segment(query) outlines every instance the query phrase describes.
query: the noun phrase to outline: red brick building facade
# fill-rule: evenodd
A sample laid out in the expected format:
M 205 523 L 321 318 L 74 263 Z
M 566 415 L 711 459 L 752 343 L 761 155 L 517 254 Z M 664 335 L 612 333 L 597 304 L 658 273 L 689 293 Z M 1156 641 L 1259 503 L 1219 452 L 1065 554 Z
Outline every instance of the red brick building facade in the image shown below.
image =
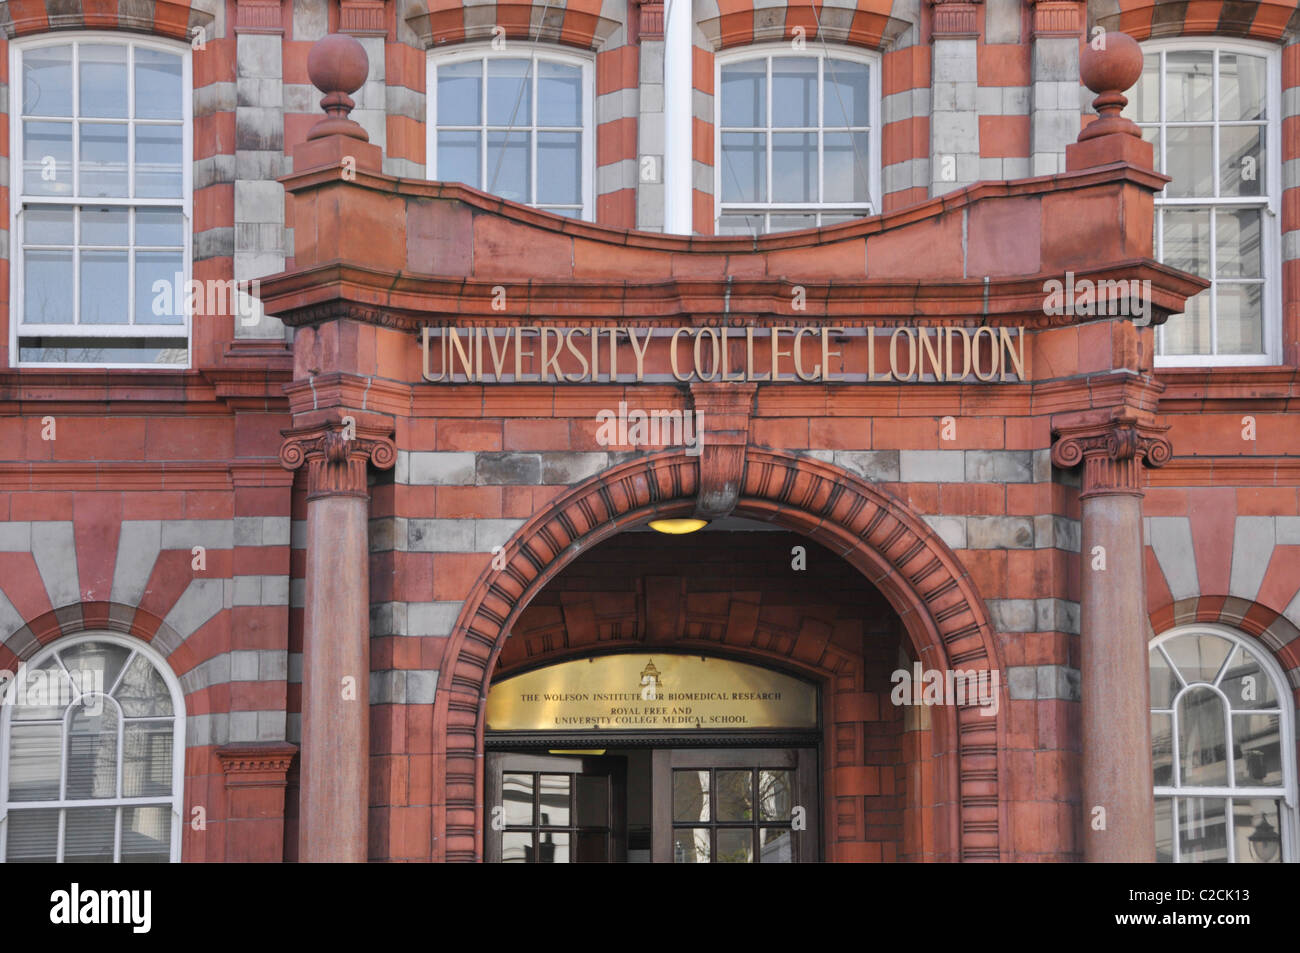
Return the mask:
M 27 695 L 0 714 L 0 827 L 6 860 L 452 861 L 580 856 L 598 834 L 604 859 L 818 859 L 828 861 L 1295 860 L 1300 598 L 1300 432 L 1293 420 L 1300 346 L 1296 135 L 1300 15 L 1293 4 L 860 0 L 841 4 L 655 3 L 155 3 L 151 6 L 0 2 L 9 53 L 8 332 L 0 342 L 0 664 Z M 720 660 L 794 677 L 816 702 L 814 722 L 732 731 L 503 730 L 487 723 L 490 688 L 519 676 L 619 656 Z M 976 673 L 993 695 L 935 704 L 895 688 L 910 672 Z M 579 793 L 588 758 L 620 758 L 606 818 L 584 827 Z M 696 438 L 639 438 L 635 415 L 696 425 Z M 747 772 L 744 826 L 725 812 L 733 776 Z M 676 786 L 703 771 L 694 814 L 678 814 Z M 649 532 L 650 520 L 705 520 L 692 535 Z M 793 785 L 771 818 L 763 783 Z M 73 682 L 66 699 L 32 691 Z

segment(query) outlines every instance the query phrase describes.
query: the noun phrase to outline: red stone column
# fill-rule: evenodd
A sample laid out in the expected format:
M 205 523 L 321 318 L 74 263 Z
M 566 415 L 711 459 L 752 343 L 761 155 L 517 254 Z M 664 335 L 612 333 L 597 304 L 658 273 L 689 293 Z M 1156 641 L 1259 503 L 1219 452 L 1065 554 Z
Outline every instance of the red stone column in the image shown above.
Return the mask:
M 217 749 L 216 754 L 222 766 L 227 794 L 227 812 L 225 862 L 280 863 L 284 858 L 284 826 L 286 777 L 297 747 L 285 742 L 249 742 L 228 744 Z
M 336 411 L 318 422 L 286 431 L 280 460 L 289 470 L 307 464 L 308 499 L 302 706 L 302 754 L 300 777 L 299 859 L 308 862 L 364 862 L 367 858 L 369 734 L 369 591 L 367 463 L 386 469 L 395 463 L 396 452 L 384 426 L 358 413 L 341 417 Z
M 1124 412 L 1113 412 L 1108 416 L 1085 416 L 1054 426 L 1058 438 L 1052 449 L 1052 462 L 1063 469 L 1082 464 L 1081 657 L 1083 780 L 1083 845 L 1086 862 L 1155 862 L 1153 777 L 1151 766 L 1146 601 L 1143 548 L 1141 467 L 1164 465 L 1172 454 L 1162 428 Z

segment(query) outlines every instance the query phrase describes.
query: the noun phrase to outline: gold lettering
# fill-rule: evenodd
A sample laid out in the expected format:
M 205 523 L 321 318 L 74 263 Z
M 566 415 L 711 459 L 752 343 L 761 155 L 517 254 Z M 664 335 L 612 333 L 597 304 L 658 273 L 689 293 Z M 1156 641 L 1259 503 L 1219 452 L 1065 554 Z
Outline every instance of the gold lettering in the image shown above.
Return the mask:
M 436 382 L 442 380 L 445 375 L 445 370 L 439 373 L 438 377 L 432 376 L 429 365 L 429 350 L 430 328 L 426 326 L 422 330 L 422 350 L 423 364 L 422 375 L 425 381 Z M 442 339 L 443 349 L 445 353 L 445 336 L 439 335 Z
M 754 352 L 754 327 L 746 327 L 746 354 L 747 356 L 745 374 L 745 380 L 748 382 L 763 381 L 767 380 L 766 374 L 761 377 L 757 376 Z
M 504 337 L 499 357 L 496 346 L 497 337 L 494 329 L 488 328 L 486 332 L 487 343 L 490 353 L 496 382 L 501 381 L 505 364 L 505 359 L 509 349 L 509 331 Z
M 821 331 L 822 345 L 822 381 L 843 380 L 832 376 L 830 360 L 831 356 L 842 357 L 841 352 L 829 350 L 830 332 L 843 333 L 843 328 L 832 328 L 822 327 Z M 869 343 L 872 338 L 868 337 Z
M 674 378 L 679 381 L 685 381 L 689 380 L 689 375 L 680 374 L 677 353 L 678 336 L 685 334 L 689 334 L 689 328 L 679 328 L 673 333 L 670 343 L 670 366 Z
M 875 371 L 876 353 L 875 341 L 876 337 L 874 328 L 868 328 L 867 340 L 868 356 L 868 381 L 871 382 L 889 380 L 889 373 L 883 374 L 878 379 Z
M 1022 381 L 1026 379 L 1024 364 L 1024 334 L 1021 328 L 1013 339 L 1008 328 L 1000 328 L 999 332 L 1001 345 L 1001 353 L 999 357 L 1001 365 L 1001 380 L 1006 381 L 1007 377 L 1008 358 L 1015 369 L 1017 380 Z M 1016 346 L 1011 345 L 1014 340 Z
M 936 381 L 942 382 L 947 377 L 941 360 L 942 350 L 942 342 L 939 337 L 943 333 L 940 331 L 933 339 L 924 327 L 916 331 L 921 344 L 918 365 L 919 376 L 923 377 L 925 373 L 925 355 L 929 355 L 932 365 Z
M 586 328 L 570 328 L 565 336 L 565 344 L 567 349 L 581 364 L 581 371 L 568 375 L 565 379 L 571 382 L 580 382 L 587 378 L 589 366 L 585 355 L 575 347 L 573 339 L 575 335 L 584 335 L 590 332 Z
M 794 331 L 793 327 L 773 327 L 771 331 L 771 347 L 772 351 L 771 358 L 772 369 L 771 376 L 771 381 L 793 381 L 793 377 L 780 377 L 779 372 L 779 356 L 792 356 L 792 352 L 784 352 L 779 349 L 779 336 L 781 331 Z
M 634 329 L 629 327 L 626 331 L 630 339 L 637 364 L 636 382 L 641 383 L 644 378 L 644 358 L 653 334 L 653 329 L 648 327 L 644 343 L 639 342 Z
M 468 381 L 474 383 L 475 377 L 473 368 L 472 355 L 474 350 L 473 339 L 473 332 L 471 331 L 469 351 L 467 352 L 456 328 L 447 327 L 444 333 L 451 335 L 451 364 L 446 368 L 449 380 L 455 373 L 456 352 L 460 354 L 461 361 Z
M 917 362 L 917 352 L 915 339 L 912 330 L 907 328 L 897 328 L 891 335 L 889 350 L 890 358 L 890 374 L 893 380 L 910 380 L 914 378 Z M 898 369 L 897 354 L 897 341 L 900 334 L 904 335 L 908 342 L 908 350 L 909 362 L 906 374 L 900 374 Z
M 802 366 L 801 345 L 801 339 L 804 334 L 816 335 L 817 328 L 801 327 L 796 331 L 793 346 L 793 356 L 796 376 L 803 381 L 816 381 L 822 372 L 822 364 L 816 364 L 810 373 L 805 373 Z
M 697 378 L 702 381 L 712 381 L 718 376 L 719 368 L 721 363 L 719 343 L 717 333 L 711 328 L 701 328 L 695 330 L 695 339 L 693 352 L 694 360 L 694 372 Z M 712 338 L 713 352 L 708 375 L 706 376 L 702 363 L 700 346 L 702 340 L 706 334 Z
M 529 328 L 517 327 L 514 329 L 515 339 L 515 382 L 517 383 L 525 380 L 523 369 L 523 359 L 525 356 L 532 358 L 534 355 L 531 350 L 525 351 L 522 343 L 524 330 L 536 331 L 536 328 Z
M 564 334 L 561 329 L 544 326 L 541 330 L 541 343 L 540 378 L 542 382 L 548 381 L 550 372 L 549 367 L 554 367 L 557 382 L 563 383 L 565 379 L 558 362 L 561 347 L 563 343 Z M 548 359 L 548 338 L 553 333 L 557 338 L 555 350 Z
M 970 342 L 967 332 L 964 328 L 948 328 L 945 332 L 946 363 L 948 371 L 947 380 L 963 380 L 969 375 L 971 368 L 971 353 Z M 955 363 L 953 358 L 952 343 L 954 333 L 960 337 L 962 341 L 963 359 L 961 374 L 954 374 Z
M 973 346 L 975 353 L 972 360 L 973 371 L 977 379 L 982 382 L 988 382 L 993 380 L 997 374 L 999 363 L 998 343 L 996 331 L 990 327 L 979 327 L 974 334 L 974 342 Z M 990 368 L 987 374 L 981 373 L 978 361 L 981 350 L 980 345 L 980 336 L 986 332 L 989 338 L 989 346 L 988 350 L 990 362 Z
M 729 377 L 729 348 L 728 344 L 729 328 L 723 326 L 721 334 L 722 374 L 721 379 L 724 381 L 732 381 L 737 382 L 745 380 L 745 371 L 738 372 L 741 376 L 735 377 Z

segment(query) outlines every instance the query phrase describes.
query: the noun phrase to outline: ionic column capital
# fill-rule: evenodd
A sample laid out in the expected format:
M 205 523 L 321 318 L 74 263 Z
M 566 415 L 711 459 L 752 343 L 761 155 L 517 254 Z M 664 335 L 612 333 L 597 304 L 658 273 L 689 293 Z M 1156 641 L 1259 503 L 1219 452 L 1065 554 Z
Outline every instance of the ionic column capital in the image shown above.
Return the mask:
M 285 439 L 279 454 L 280 464 L 291 471 L 305 464 L 308 468 L 308 500 L 330 496 L 352 496 L 368 498 L 367 479 L 367 465 L 371 464 L 380 469 L 389 469 L 396 461 L 395 446 L 391 438 L 391 427 L 371 421 L 360 422 L 352 415 L 335 415 L 315 424 L 281 431 Z
M 1172 456 L 1172 445 L 1165 436 L 1169 425 L 1159 425 L 1128 411 L 1116 411 L 1111 417 L 1098 420 L 1058 425 L 1053 428 L 1055 439 L 1051 452 L 1052 464 L 1066 470 L 1083 463 L 1083 483 L 1080 499 L 1105 495 L 1142 495 L 1141 469 L 1144 465 L 1153 468 L 1163 466 Z

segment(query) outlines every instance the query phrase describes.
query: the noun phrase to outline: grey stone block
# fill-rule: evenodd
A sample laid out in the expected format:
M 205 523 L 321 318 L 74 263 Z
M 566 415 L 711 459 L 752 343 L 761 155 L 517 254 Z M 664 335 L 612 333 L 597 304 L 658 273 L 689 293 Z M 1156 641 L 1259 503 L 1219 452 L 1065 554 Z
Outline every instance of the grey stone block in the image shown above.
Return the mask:
M 72 521 L 32 522 L 31 527 L 32 555 L 54 608 L 77 603 L 81 601 L 74 530 Z
M 900 452 L 895 450 L 886 451 L 834 451 L 835 464 L 871 482 L 896 482 L 900 480 Z
M 965 478 L 968 482 L 983 483 L 1025 483 L 1033 481 L 1033 463 L 1031 451 L 999 450 L 988 451 L 968 450 L 965 454 Z
M 0 523 L 0 552 L 16 552 L 23 553 L 31 551 L 31 523 L 23 521 Z
M 1009 666 L 1006 670 L 1007 682 L 1010 696 L 1012 700 L 1035 700 L 1037 696 L 1037 671 L 1035 666 Z
M 1036 612 L 1034 600 L 1026 599 L 990 599 L 985 601 L 990 613 L 990 620 L 996 630 L 1002 632 L 1035 632 L 1036 620 Z
M 899 452 L 900 470 L 901 482 L 939 483 L 958 483 L 965 481 L 964 451 L 956 450 L 923 451 L 919 450 L 904 450 Z
M 608 454 L 601 452 L 549 452 L 541 455 L 541 483 L 549 485 L 562 484 L 569 485 L 579 483 L 598 474 L 608 467 Z
M 477 461 L 476 482 L 481 485 L 501 485 L 506 484 L 521 485 L 535 485 L 541 483 L 541 459 L 538 453 L 524 453 L 507 452 L 479 454 Z
M 1034 535 L 1033 518 L 1026 516 L 990 516 L 988 517 L 968 517 L 967 522 L 968 546 L 973 549 L 1034 549 Z
M 413 485 L 472 485 L 475 480 L 475 454 L 471 452 L 412 452 L 408 454 L 409 468 L 409 482 Z
M 475 551 L 482 552 L 489 552 L 498 546 L 504 546 L 526 521 L 523 519 L 481 519 L 475 521 Z
M 413 636 L 443 636 L 450 635 L 459 616 L 463 603 L 459 602 L 433 602 L 429 603 L 412 603 L 407 606 L 407 634 Z
M 408 523 L 408 552 L 475 552 L 475 520 L 439 519 L 422 520 L 410 519 Z
M 965 519 L 961 517 L 927 515 L 922 517 L 939 536 L 948 547 L 959 550 L 967 548 L 967 541 Z
M 1254 600 L 1258 593 L 1274 550 L 1274 526 L 1272 517 L 1238 516 L 1235 523 L 1231 573 L 1229 590 L 1232 595 L 1243 599 Z

